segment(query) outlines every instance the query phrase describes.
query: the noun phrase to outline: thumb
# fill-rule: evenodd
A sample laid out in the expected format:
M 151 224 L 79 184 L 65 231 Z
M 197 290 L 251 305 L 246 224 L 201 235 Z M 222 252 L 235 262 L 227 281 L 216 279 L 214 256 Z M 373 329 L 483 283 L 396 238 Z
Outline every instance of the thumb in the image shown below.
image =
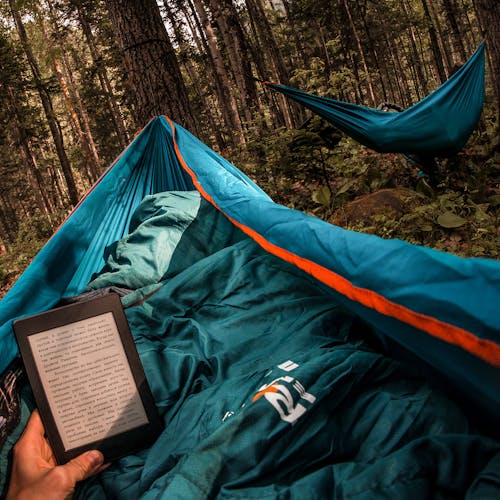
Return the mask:
M 96 473 L 103 464 L 104 460 L 103 454 L 97 450 L 93 450 L 86 452 L 73 459 L 61 467 L 64 469 L 68 477 L 72 482 L 74 484 L 87 478 Z

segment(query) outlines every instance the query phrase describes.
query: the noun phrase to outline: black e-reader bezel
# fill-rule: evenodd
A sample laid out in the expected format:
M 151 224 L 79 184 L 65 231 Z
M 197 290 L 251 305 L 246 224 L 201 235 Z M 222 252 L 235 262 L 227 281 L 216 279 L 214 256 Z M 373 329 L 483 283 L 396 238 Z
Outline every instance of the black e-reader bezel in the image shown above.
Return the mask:
M 107 463 L 151 445 L 162 430 L 162 425 L 135 345 L 118 294 L 110 294 L 98 298 L 71 304 L 17 320 L 13 324 L 15 334 L 26 371 L 45 430 L 57 462 L 63 464 L 87 450 L 96 449 L 101 450 Z M 55 420 L 29 342 L 29 337 L 59 327 L 105 314 L 112 313 L 136 387 L 140 396 L 148 422 L 124 432 L 104 438 L 103 440 L 90 442 L 72 449 L 66 450 Z

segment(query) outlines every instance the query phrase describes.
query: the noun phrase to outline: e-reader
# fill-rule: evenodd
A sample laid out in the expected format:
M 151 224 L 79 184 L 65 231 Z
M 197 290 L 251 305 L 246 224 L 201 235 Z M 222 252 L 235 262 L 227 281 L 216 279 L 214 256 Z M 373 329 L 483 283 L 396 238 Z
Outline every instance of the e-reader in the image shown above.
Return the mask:
M 71 304 L 14 321 L 14 329 L 24 364 L 47 435 L 58 463 L 62 464 L 89 449 L 99 449 L 107 462 L 149 446 L 161 431 L 161 422 L 118 295 L 110 294 L 99 298 Z

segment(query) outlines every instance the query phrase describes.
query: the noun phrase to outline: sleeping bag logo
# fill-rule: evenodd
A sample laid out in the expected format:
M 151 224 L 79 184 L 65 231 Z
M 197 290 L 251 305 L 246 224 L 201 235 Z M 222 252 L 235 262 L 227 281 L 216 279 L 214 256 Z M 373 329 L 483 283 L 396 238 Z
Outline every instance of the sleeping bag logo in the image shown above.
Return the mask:
M 316 400 L 316 397 L 306 391 L 300 382 L 292 377 L 288 376 L 282 376 L 259 388 L 257 392 L 252 399 L 253 403 L 263 396 L 276 410 L 282 420 L 293 425 L 307 410 Z

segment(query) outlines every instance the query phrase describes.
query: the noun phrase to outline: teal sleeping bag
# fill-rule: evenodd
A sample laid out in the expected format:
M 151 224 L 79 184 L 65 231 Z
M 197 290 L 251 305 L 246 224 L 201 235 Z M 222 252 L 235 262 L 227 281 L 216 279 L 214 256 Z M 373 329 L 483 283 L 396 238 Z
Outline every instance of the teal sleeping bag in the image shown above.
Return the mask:
M 405 366 L 380 354 L 380 345 L 368 325 L 342 307 L 304 272 L 263 251 L 196 193 L 165 193 L 146 198 L 132 219 L 132 232 L 107 251 L 107 265 L 91 282 L 87 290 L 113 285 L 135 289 L 122 300 L 165 429 L 153 447 L 121 460 L 79 489 L 80 498 L 171 498 L 188 499 L 227 498 L 447 498 L 483 498 L 500 493 L 500 443 L 480 435 L 454 404 Z

